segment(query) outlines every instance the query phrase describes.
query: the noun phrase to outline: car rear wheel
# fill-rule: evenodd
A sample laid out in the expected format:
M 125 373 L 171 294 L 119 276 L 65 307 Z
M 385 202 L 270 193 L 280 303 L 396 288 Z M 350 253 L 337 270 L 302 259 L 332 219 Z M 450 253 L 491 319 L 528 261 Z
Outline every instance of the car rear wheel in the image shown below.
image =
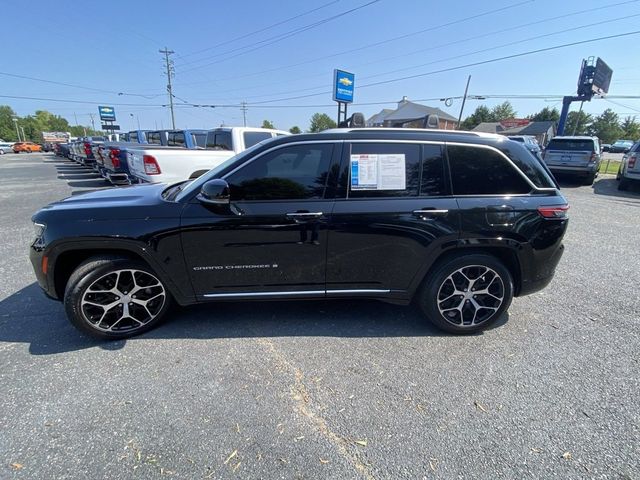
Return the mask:
M 91 258 L 79 266 L 70 277 L 65 291 L 64 302 L 67 315 L 74 326 L 83 332 L 95 337 L 105 339 L 120 339 L 135 336 L 153 328 L 163 320 L 171 304 L 171 296 L 164 284 L 149 267 L 142 262 L 125 258 L 105 256 Z
M 509 270 L 498 260 L 490 255 L 474 254 L 451 259 L 440 264 L 427 278 L 418 294 L 418 304 L 428 320 L 441 329 L 451 333 L 462 334 L 473 333 L 484 329 L 493 323 L 508 309 L 513 297 L 513 281 Z

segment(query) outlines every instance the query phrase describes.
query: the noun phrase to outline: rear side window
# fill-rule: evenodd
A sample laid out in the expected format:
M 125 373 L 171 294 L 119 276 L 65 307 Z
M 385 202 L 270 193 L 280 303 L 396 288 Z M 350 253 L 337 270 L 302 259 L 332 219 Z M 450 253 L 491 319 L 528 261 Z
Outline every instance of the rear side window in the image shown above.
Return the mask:
M 177 146 L 184 147 L 185 145 L 185 136 L 183 132 L 170 132 L 168 135 L 168 145 L 171 146 Z
M 448 146 L 447 149 L 454 195 L 495 195 L 524 194 L 531 192 L 531 187 L 508 161 L 496 151 L 486 148 L 466 146 Z
M 594 140 L 586 139 L 571 139 L 553 138 L 547 146 L 547 150 L 554 150 L 577 151 L 596 151 L 595 144 Z
M 420 145 L 416 144 L 386 143 L 353 143 L 348 161 L 350 178 L 349 185 L 349 198 L 402 197 L 410 197 L 418 195 L 420 183 Z
M 136 132 L 130 132 L 129 134 L 129 138 L 130 142 L 138 143 L 139 142 L 138 137 L 138 133 Z
M 511 146 L 507 143 L 498 145 L 498 147 L 506 156 L 510 158 L 513 162 L 529 179 L 537 188 L 555 188 L 556 184 L 548 172 L 542 160 L 527 149 L 519 146 Z
M 271 132 L 252 132 L 248 131 L 243 134 L 244 139 L 245 147 L 248 148 L 264 140 L 272 137 Z
M 196 146 L 201 148 L 205 148 L 207 135 L 206 133 L 196 133 L 192 134 L 192 137 Z
M 147 142 L 150 144 L 160 145 L 161 144 L 160 133 L 158 132 L 151 132 L 147 134 Z
M 225 131 L 214 131 L 212 132 L 208 132 L 207 136 L 206 145 L 206 149 L 227 150 L 233 150 L 232 145 L 232 139 L 231 132 Z

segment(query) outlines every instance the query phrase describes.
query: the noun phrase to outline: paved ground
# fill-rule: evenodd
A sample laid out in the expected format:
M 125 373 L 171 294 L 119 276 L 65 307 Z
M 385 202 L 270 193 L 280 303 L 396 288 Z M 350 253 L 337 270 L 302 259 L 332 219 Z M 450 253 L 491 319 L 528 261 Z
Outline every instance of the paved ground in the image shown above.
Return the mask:
M 640 254 L 640 192 L 619 194 L 613 178 L 599 179 L 593 187 L 567 185 L 564 190 L 572 205 L 566 252 L 554 282 L 542 293 L 514 300 L 509 318 L 482 335 L 467 337 L 442 336 L 411 309 L 370 302 L 225 304 L 180 310 L 174 320 L 148 334 L 129 341 L 101 343 L 84 338 L 67 323 L 61 304 L 45 299 L 37 289 L 26 254 L 31 235 L 30 215 L 44 203 L 105 184 L 80 168 L 45 154 L 0 156 L 0 429 L 0 478 L 100 479 L 105 478 L 377 478 L 640 478 L 640 328 Z

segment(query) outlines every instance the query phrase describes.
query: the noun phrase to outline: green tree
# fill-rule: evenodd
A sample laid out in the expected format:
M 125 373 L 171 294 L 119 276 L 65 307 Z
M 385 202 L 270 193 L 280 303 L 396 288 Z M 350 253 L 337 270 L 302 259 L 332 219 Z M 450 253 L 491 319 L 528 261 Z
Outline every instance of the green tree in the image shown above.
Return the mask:
M 514 118 L 518 115 L 509 101 L 506 101 L 501 104 L 495 106 L 491 109 L 491 113 L 492 121 L 497 122 L 508 119 Z
M 564 135 L 587 135 L 591 126 L 593 122 L 593 116 L 583 111 L 573 111 L 569 112 L 565 125 Z
M 588 129 L 589 134 L 599 137 L 602 143 L 612 143 L 621 137 L 622 131 L 620 124 L 619 117 L 612 109 L 606 109 L 602 114 L 595 118 L 595 119 Z
M 262 126 L 261 128 L 271 129 L 275 129 L 275 127 L 273 123 L 271 121 L 267 120 L 263 120 Z
M 560 113 L 557 108 L 544 107 L 543 109 L 536 113 L 526 117 L 532 121 L 555 121 L 555 122 L 559 121 Z
M 463 130 L 471 130 L 481 123 L 494 121 L 492 118 L 490 109 L 484 105 L 481 105 L 476 108 L 476 110 L 462 122 L 460 128 Z
M 627 116 L 623 121 L 620 126 L 622 130 L 621 136 L 625 139 L 636 141 L 640 140 L 640 123 L 636 122 L 634 117 Z
M 10 106 L 2 105 L 0 108 L 0 139 L 7 141 L 18 141 L 15 125 L 13 118 L 15 115 L 15 113 Z
M 290 128 L 289 131 L 291 134 L 299 134 L 301 133 L 301 129 L 297 126 L 294 126 Z
M 321 113 L 315 113 L 311 118 L 310 126 L 309 131 L 313 133 L 320 132 L 324 130 L 332 128 L 336 128 L 336 122 L 331 119 L 327 114 Z

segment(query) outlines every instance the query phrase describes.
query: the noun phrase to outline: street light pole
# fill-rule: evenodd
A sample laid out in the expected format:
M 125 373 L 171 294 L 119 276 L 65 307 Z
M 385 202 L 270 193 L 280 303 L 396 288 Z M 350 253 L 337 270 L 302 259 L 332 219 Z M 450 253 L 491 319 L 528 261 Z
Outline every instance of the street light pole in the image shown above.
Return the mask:
M 18 119 L 14 117 L 13 120 L 15 124 L 17 136 L 18 138 L 18 142 L 20 142 L 21 141 L 20 134 L 18 126 Z

